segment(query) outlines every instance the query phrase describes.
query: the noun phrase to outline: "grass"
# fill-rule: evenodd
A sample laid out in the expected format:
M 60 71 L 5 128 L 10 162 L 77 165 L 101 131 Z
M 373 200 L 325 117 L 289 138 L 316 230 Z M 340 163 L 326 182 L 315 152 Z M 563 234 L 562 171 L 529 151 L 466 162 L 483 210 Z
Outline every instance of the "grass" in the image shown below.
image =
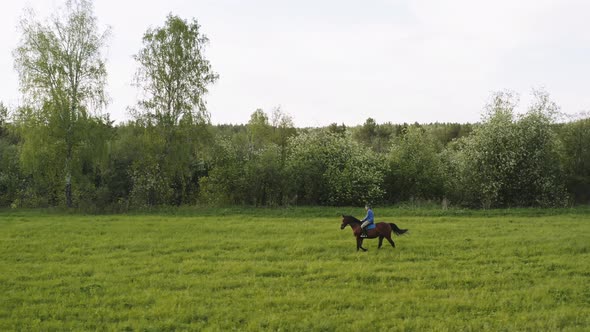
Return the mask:
M 455 211 L 447 215 L 419 216 L 413 212 L 405 214 L 395 210 L 378 210 L 378 219 L 392 221 L 411 232 L 408 236 L 394 237 L 397 247 L 392 249 L 387 243 L 378 251 L 376 239 L 365 243 L 368 253 L 357 252 L 350 228 L 340 231 L 336 208 L 312 218 L 314 208 L 304 209 L 221 209 L 204 211 L 185 209 L 175 213 L 87 216 L 33 211 L 0 211 L 0 330 L 77 330 L 155 331 L 176 330 L 226 331 L 231 330 L 380 331 L 537 330 L 586 331 L 590 329 L 590 221 L 587 214 L 578 210 L 545 212 L 532 210 L 464 215 Z

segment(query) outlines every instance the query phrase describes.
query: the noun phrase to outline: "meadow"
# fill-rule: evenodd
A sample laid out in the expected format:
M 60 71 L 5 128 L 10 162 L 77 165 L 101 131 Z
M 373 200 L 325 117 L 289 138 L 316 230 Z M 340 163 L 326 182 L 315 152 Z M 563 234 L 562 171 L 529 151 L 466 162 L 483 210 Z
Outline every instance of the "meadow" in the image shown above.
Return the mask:
M 386 243 L 378 251 L 376 239 L 364 243 L 369 252 L 357 252 L 350 228 L 341 231 L 337 209 L 186 210 L 181 213 L 160 212 L 124 215 L 81 215 L 39 210 L 31 211 L 0 211 L 0 331 L 55 331 L 73 330 L 152 331 L 184 330 L 221 331 L 235 330 L 328 331 L 590 331 L 590 215 L 587 210 L 460 212 L 402 212 L 398 210 L 376 209 L 378 221 L 389 221 L 410 230 L 410 234 L 394 238 L 396 249 Z M 349 210 L 358 216 L 362 218 L 363 209 Z

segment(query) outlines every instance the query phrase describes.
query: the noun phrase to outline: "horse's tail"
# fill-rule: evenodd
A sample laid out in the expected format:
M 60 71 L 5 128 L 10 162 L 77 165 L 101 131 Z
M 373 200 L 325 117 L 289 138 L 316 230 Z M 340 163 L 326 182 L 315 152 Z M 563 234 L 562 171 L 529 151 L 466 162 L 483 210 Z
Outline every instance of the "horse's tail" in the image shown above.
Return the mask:
M 408 231 L 408 229 L 400 229 L 397 225 L 393 223 L 389 223 L 394 233 L 398 235 L 402 235 Z

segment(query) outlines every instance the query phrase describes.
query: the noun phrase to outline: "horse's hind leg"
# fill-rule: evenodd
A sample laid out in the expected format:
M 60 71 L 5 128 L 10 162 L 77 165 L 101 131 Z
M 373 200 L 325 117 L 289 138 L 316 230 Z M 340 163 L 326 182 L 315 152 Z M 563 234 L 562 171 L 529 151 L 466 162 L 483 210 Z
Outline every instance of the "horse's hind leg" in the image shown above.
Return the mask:
M 382 246 L 383 238 L 384 238 L 383 236 L 379 236 L 379 241 L 378 248 L 380 249 Z
M 393 240 L 391 239 L 391 235 L 390 235 L 386 237 L 389 242 L 391 245 L 391 246 L 395 248 L 395 244 Z

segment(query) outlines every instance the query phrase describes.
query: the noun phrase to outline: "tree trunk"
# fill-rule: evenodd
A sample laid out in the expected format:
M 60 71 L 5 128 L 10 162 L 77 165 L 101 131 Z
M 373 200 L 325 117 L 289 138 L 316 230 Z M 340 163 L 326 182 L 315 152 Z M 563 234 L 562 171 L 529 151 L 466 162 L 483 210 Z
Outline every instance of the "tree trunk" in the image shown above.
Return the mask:
M 67 208 L 71 208 L 72 206 L 72 193 L 71 178 L 71 174 L 68 169 L 68 171 L 66 175 L 66 183 L 65 188 L 66 204 Z
M 71 208 L 72 206 L 72 183 L 71 178 L 72 180 L 71 165 L 71 154 L 68 150 L 68 155 L 66 156 L 65 175 L 65 192 L 66 204 L 67 208 Z
M 74 143 L 73 142 L 73 123 L 79 120 L 79 116 L 78 118 L 76 110 L 77 104 L 77 87 L 74 87 L 71 110 L 68 114 L 68 125 L 65 140 L 67 148 L 66 157 L 65 182 L 66 180 L 65 191 L 66 205 L 68 209 L 72 207 L 72 180 L 71 182 L 72 174 L 72 152 Z

